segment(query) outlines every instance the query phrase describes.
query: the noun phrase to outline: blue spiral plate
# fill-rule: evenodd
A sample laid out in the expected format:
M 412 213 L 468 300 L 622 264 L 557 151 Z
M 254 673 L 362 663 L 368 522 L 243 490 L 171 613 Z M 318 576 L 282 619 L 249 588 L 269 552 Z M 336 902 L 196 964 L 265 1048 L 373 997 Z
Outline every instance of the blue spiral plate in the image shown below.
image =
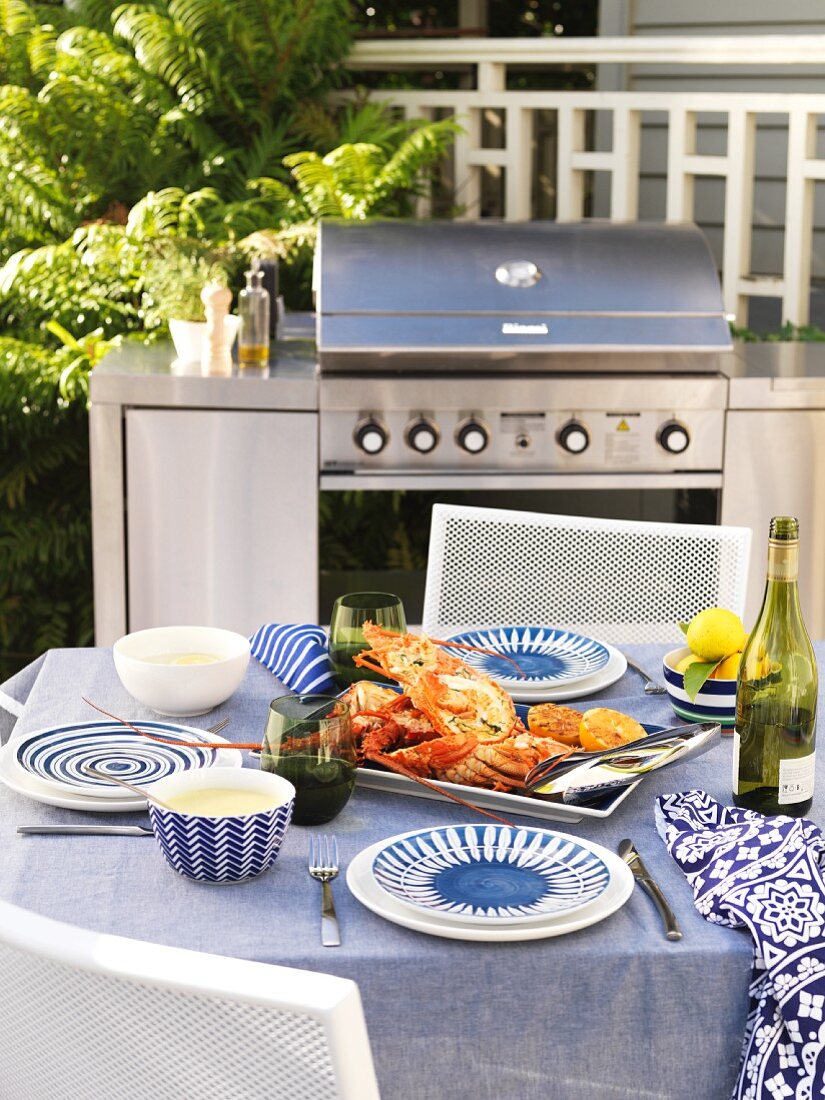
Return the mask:
M 193 730 L 172 724 L 148 721 L 140 723 L 140 728 L 152 733 L 152 737 L 146 737 L 116 722 L 83 723 L 49 728 L 26 736 L 16 745 L 16 761 L 29 773 L 44 781 L 98 795 L 124 798 L 123 788 L 86 773 L 87 765 L 138 786 L 146 786 L 164 777 L 185 770 L 210 766 L 215 760 L 215 752 L 208 747 L 209 742 Z M 193 741 L 204 740 L 204 749 L 164 743 L 177 740 Z

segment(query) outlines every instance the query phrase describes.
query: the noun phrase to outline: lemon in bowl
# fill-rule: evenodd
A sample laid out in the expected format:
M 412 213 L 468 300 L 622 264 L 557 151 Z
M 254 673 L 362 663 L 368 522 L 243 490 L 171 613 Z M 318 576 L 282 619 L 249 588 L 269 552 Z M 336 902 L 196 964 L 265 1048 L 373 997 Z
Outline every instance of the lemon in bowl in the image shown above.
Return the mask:
M 705 682 L 692 701 L 685 689 L 684 679 L 685 669 L 692 663 L 704 660 L 686 646 L 668 652 L 663 659 L 663 674 L 668 696 L 676 715 L 690 722 L 716 721 L 724 727 L 732 727 L 735 720 L 736 690 L 736 672 L 741 653 L 733 653 L 723 660 Z
M 146 629 L 128 634 L 116 641 L 113 648 L 115 668 L 123 686 L 132 697 L 158 714 L 175 717 L 194 716 L 206 713 L 230 697 L 243 680 L 250 659 L 250 642 L 244 635 L 220 628 L 203 626 L 168 626 Z
M 686 639 L 691 653 L 704 662 L 717 662 L 727 658 L 744 648 L 747 636 L 744 626 L 738 615 L 725 608 L 711 607 L 697 613 L 691 620 L 685 629 Z

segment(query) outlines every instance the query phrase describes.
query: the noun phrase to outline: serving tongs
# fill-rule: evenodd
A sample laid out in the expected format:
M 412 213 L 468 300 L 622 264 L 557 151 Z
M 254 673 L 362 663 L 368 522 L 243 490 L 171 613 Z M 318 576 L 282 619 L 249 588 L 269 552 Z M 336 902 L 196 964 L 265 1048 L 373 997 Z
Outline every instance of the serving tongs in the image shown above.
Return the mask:
M 579 804 L 597 799 L 635 782 L 648 773 L 674 763 L 697 757 L 709 749 L 722 732 L 719 723 L 693 723 L 661 730 L 635 742 L 608 749 L 594 751 L 578 750 L 562 758 L 553 757 L 539 763 L 525 777 L 525 790 L 539 797 L 560 798 L 565 802 Z

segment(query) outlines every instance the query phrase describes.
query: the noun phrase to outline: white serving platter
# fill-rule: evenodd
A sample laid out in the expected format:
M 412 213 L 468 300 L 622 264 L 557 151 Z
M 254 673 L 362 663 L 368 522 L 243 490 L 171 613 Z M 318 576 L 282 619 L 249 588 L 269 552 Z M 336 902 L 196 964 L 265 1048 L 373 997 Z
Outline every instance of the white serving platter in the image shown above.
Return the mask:
M 464 785 L 428 780 L 435 787 L 456 795 L 464 801 L 504 815 L 513 814 L 554 821 L 576 822 L 583 819 L 606 818 L 625 800 L 641 780 L 622 789 L 599 807 L 568 805 L 510 793 L 493 791 Z M 356 786 L 403 795 L 450 802 L 450 798 L 405 776 L 364 765 L 356 770 Z

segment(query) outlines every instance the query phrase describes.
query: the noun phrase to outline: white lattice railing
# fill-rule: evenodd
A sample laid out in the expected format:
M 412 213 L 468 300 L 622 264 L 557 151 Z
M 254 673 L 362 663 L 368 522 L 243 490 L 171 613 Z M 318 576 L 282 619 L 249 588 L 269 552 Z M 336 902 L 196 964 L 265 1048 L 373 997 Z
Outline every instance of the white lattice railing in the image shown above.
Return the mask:
M 360 42 L 349 59 L 353 70 L 467 67 L 473 88 L 444 91 L 374 91 L 372 96 L 399 106 L 409 118 L 430 118 L 440 111 L 456 115 L 465 128 L 454 146 L 454 184 L 463 217 L 478 217 L 483 169 L 504 170 L 502 214 L 508 221 L 535 217 L 532 197 L 537 151 L 534 131 L 536 112 L 556 112 L 555 198 L 557 220 L 568 221 L 584 217 L 586 173 L 603 173 L 610 181 L 609 218 L 618 221 L 636 220 L 639 210 L 640 136 L 643 119 L 652 115 L 667 119 L 666 220 L 694 220 L 694 180 L 712 176 L 724 181 L 724 205 L 721 271 L 725 308 L 745 325 L 749 298 L 759 295 L 782 299 L 782 318 L 800 326 L 808 321 L 816 180 L 825 180 L 825 157 L 817 155 L 817 128 L 820 116 L 825 120 L 825 94 L 705 92 L 607 92 L 514 91 L 506 89 L 508 66 L 546 66 L 552 64 L 658 62 L 707 65 L 820 64 L 825 60 L 825 36 L 754 36 L 745 38 L 671 38 L 507 40 L 406 40 L 399 42 Z M 751 251 L 757 118 L 788 126 L 782 271 L 768 275 L 751 272 Z M 697 129 L 703 115 L 725 120 L 727 146 L 724 154 L 710 155 L 697 152 Z M 588 111 L 611 117 L 613 141 L 609 149 L 588 149 Z M 483 144 L 483 120 L 492 113 L 504 122 L 502 147 L 490 148 Z

